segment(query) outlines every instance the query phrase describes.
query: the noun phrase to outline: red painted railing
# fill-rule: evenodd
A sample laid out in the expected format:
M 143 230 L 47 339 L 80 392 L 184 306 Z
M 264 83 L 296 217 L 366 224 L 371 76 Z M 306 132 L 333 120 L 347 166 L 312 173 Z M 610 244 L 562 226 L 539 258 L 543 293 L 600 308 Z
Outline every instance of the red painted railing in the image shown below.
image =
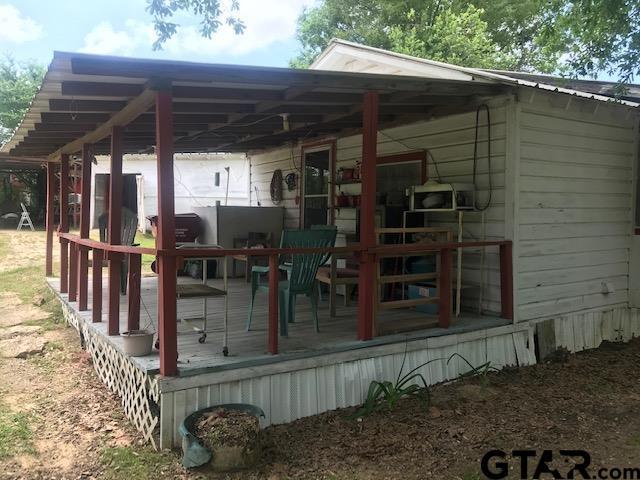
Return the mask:
M 141 254 L 151 255 L 161 258 L 174 258 L 178 264 L 184 259 L 193 257 L 198 258 L 206 257 L 217 258 L 239 255 L 269 257 L 268 351 L 273 354 L 278 353 L 278 286 L 279 276 L 278 267 L 280 255 L 315 253 L 329 253 L 340 256 L 353 255 L 357 257 L 370 256 L 377 260 L 382 257 L 436 253 L 440 255 L 439 304 L 439 325 L 448 327 L 451 319 L 452 277 L 453 251 L 458 249 L 498 247 L 500 256 L 501 302 L 501 317 L 513 320 L 512 241 L 437 242 L 425 244 L 393 245 L 382 245 L 369 248 L 365 248 L 358 244 L 343 247 L 323 248 L 273 248 L 251 249 L 191 248 L 166 250 L 160 249 L 108 244 L 62 232 L 58 234 L 63 248 L 68 244 L 70 251 L 91 250 L 93 254 L 93 262 L 92 283 L 93 287 L 92 318 L 94 322 L 100 322 L 102 318 L 102 276 L 103 258 L 120 262 L 123 255 L 127 255 L 129 264 L 128 275 L 128 302 L 129 308 L 127 326 L 129 330 L 139 328 L 141 265 Z M 108 330 L 110 335 L 119 334 L 119 298 L 110 296 L 108 308 Z M 78 281 L 78 276 L 67 268 L 67 264 L 61 264 L 61 279 L 69 279 L 69 291 L 78 287 L 73 283 Z M 372 326 L 361 326 L 359 317 L 359 330 L 366 330 Z M 119 284 L 119 278 L 110 280 Z

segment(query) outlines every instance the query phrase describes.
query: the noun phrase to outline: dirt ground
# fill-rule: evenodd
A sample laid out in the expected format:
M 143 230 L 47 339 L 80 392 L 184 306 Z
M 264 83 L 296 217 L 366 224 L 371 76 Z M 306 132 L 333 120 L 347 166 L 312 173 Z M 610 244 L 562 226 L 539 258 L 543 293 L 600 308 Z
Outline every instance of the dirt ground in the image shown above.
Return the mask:
M 60 311 L 52 297 L 46 293 L 42 279 L 44 240 L 43 232 L 29 233 L 0 232 L 0 437 L 0 479 L 169 479 L 174 478 L 291 479 L 482 479 L 479 460 L 488 450 L 547 449 L 579 449 L 588 451 L 593 461 L 589 471 L 594 475 L 598 468 L 640 467 L 640 340 L 624 345 L 607 343 L 597 350 L 569 356 L 559 355 L 556 361 L 434 387 L 430 409 L 411 399 L 402 400 L 394 410 L 376 413 L 357 422 L 349 417 L 353 409 L 336 411 L 269 428 L 263 432 L 265 450 L 262 461 L 255 469 L 227 475 L 182 471 L 177 453 L 156 453 L 143 443 L 121 414 L 119 401 L 97 380 L 88 357 L 80 348 L 76 331 L 60 323 Z M 31 345 L 25 358 L 5 358 L 11 341 Z M 557 458 L 550 464 L 565 473 L 571 464 Z M 511 458 L 509 478 L 518 478 L 518 461 Z

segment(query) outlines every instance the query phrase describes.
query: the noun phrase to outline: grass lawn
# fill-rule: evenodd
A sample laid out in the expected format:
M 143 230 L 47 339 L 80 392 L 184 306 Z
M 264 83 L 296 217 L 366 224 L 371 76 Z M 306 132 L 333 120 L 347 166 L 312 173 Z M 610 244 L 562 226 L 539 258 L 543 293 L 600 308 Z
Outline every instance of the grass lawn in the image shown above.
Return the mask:
M 144 233 L 136 232 L 135 240 L 134 242 L 139 246 L 145 248 L 155 248 L 156 244 L 155 239 L 150 233 Z M 153 255 L 148 255 L 144 254 L 146 255 L 142 255 L 142 274 L 147 273 L 151 271 L 150 267 L 155 258 Z M 99 240 L 99 231 L 96 229 L 90 232 L 90 238 L 94 240 Z

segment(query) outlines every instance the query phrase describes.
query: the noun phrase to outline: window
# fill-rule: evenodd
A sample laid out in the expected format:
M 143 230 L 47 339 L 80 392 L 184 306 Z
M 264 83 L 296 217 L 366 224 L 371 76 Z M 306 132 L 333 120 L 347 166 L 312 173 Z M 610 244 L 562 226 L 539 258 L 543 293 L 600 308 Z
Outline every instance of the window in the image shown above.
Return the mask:
M 308 228 L 314 225 L 327 225 L 329 218 L 330 199 L 331 159 L 331 149 L 324 146 L 323 150 L 303 151 L 303 187 L 302 210 L 302 222 L 303 228 Z

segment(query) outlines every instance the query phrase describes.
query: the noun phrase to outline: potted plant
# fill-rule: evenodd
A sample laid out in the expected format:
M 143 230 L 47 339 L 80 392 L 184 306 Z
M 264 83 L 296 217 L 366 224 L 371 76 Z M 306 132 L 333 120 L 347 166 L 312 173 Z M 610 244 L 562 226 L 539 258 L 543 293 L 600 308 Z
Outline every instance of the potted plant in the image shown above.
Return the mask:
M 187 468 L 199 467 L 210 463 L 213 470 L 220 471 L 231 471 L 251 467 L 257 462 L 261 454 L 260 429 L 259 418 L 265 416 L 263 411 L 257 406 L 246 404 L 220 404 L 197 411 L 186 417 L 179 427 L 179 432 L 182 437 L 183 465 Z

